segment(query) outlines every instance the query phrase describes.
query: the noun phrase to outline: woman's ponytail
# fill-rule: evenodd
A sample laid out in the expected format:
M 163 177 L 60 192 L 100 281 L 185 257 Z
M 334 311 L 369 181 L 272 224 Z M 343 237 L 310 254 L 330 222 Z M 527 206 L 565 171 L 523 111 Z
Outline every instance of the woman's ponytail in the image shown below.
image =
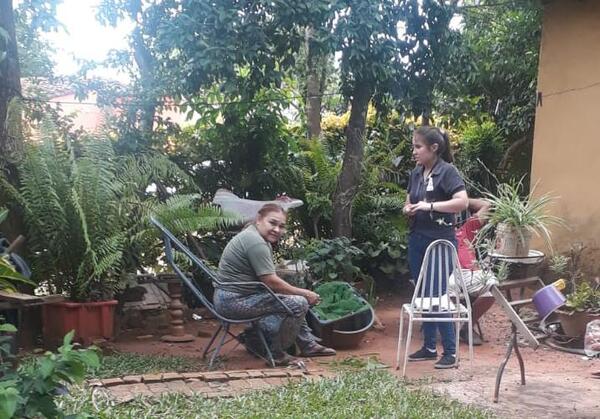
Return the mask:
M 448 133 L 445 130 L 439 129 L 441 135 L 443 140 L 444 147 L 441 148 L 440 153 L 440 157 L 444 160 L 449 163 L 453 163 L 454 159 L 452 154 L 450 141 Z

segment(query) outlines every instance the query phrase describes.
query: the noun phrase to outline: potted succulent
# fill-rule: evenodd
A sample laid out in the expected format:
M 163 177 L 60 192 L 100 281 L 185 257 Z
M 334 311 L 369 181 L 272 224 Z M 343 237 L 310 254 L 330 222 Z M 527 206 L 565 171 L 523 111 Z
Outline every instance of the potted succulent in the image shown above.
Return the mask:
M 75 330 L 75 340 L 88 344 L 99 338 L 110 339 L 113 335 L 114 312 L 117 302 L 114 298 L 115 293 L 123 287 L 125 272 L 135 272 L 147 248 L 145 231 L 153 231 L 147 221 L 149 214 L 155 212 L 160 203 L 147 189 L 158 176 L 177 175 L 176 166 L 157 155 L 135 156 L 117 156 L 110 140 L 92 137 L 75 142 L 46 127 L 42 141 L 28 143 L 18 168 L 19 184 L 15 187 L 0 175 L 0 191 L 10 196 L 23 215 L 32 269 L 32 280 L 38 284 L 38 292 L 65 295 L 66 301 L 43 305 L 43 329 L 45 344 L 52 347 L 58 345 L 69 331 Z
M 557 255 L 552 258 L 550 264 L 550 268 L 556 275 L 560 276 L 565 275 L 569 280 L 569 285 L 570 291 L 566 296 L 566 302 L 564 306 L 556 312 L 560 321 L 563 332 L 566 336 L 577 338 L 582 338 L 585 334 L 587 324 L 594 320 L 600 320 L 600 279 L 596 278 L 592 281 L 585 281 L 583 273 L 581 269 L 581 260 L 585 247 L 582 243 L 577 243 L 571 246 L 568 256 L 562 255 Z
M 547 207 L 555 199 L 547 194 L 535 196 L 535 185 L 528 194 L 523 195 L 523 178 L 516 182 L 499 184 L 496 193 L 485 192 L 485 199 L 492 205 L 487 217 L 488 223 L 481 229 L 480 238 L 492 229 L 495 229 L 496 235 L 495 251 L 499 254 L 510 257 L 525 257 L 529 255 L 531 236 L 535 234 L 540 237 L 550 246 L 551 238 L 550 227 L 563 224 L 562 219 L 547 213 Z
M 596 279 L 595 283 L 586 282 L 582 282 L 576 285 L 572 292 L 568 294 L 566 303 L 563 309 L 557 311 L 558 315 L 564 334 L 570 337 L 584 337 L 587 324 L 592 321 L 596 320 L 600 320 L 600 282 Z

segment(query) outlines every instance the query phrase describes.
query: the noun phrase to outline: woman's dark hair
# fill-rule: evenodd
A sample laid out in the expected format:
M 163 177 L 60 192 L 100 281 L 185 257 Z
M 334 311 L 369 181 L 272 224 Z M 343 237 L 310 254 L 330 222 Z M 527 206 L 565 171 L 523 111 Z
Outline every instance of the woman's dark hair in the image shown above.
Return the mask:
M 429 146 L 436 144 L 438 145 L 437 154 L 444 160 L 449 163 L 453 163 L 453 158 L 450 147 L 450 143 L 448 134 L 443 130 L 439 128 L 431 126 L 421 126 L 415 130 L 414 134 L 417 134 L 421 136 Z
M 268 214 L 272 212 L 278 212 L 283 214 L 287 216 L 287 212 L 279 205 L 275 203 L 266 203 L 258 212 L 258 217 L 262 218 L 266 216 Z

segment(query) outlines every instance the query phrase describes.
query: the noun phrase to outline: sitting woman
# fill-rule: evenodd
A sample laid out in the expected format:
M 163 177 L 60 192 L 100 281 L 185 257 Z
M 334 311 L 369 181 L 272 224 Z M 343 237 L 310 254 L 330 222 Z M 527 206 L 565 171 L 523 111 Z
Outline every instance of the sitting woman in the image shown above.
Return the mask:
M 491 206 L 486 200 L 480 199 L 469 198 L 468 205 L 467 215 L 464 219 L 464 223 L 456 230 L 457 246 L 457 250 L 459 261 L 462 271 L 462 278 L 466 286 L 470 299 L 472 308 L 473 324 L 478 326 L 480 331 L 478 320 L 491 308 L 495 300 L 489 291 L 489 287 L 496 278 L 485 275 L 478 265 L 477 254 L 475 248 L 473 247 L 476 236 L 481 227 L 487 222 L 487 216 L 490 210 Z M 460 340 L 467 343 L 468 327 L 466 324 L 461 328 L 460 335 Z M 478 346 L 482 344 L 483 340 L 479 333 L 473 331 L 473 345 Z M 451 288 L 456 288 L 453 274 L 448 281 Z
M 279 205 L 271 203 L 263 206 L 258 212 L 256 221 L 234 237 L 225 248 L 220 260 L 218 271 L 219 284 L 215 284 L 214 304 L 217 311 L 226 317 L 238 319 L 265 315 L 258 323 L 269 343 L 276 365 L 287 365 L 295 359 L 285 352 L 296 342 L 300 350 L 300 355 L 306 357 L 335 355 L 335 351 L 317 343 L 304 319 L 310 305 L 319 304 L 319 295 L 312 291 L 292 286 L 279 277 L 276 273 L 272 252 L 272 245 L 278 241 L 284 231 L 287 214 Z M 294 315 L 290 315 L 285 309 L 264 287 L 250 283 L 260 281 L 273 290 Z M 246 282 L 250 284 L 239 284 Z

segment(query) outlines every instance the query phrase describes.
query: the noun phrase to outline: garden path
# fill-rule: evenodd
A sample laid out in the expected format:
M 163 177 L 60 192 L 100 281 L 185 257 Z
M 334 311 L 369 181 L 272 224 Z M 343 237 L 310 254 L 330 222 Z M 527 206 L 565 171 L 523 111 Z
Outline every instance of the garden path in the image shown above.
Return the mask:
M 591 378 L 591 372 L 600 369 L 599 363 L 587 360 L 580 356 L 557 351 L 542 345 L 535 351 L 526 347 L 522 348 L 526 371 L 527 384 L 524 388 L 518 383 L 519 371 L 516 359 L 512 358 L 506 369 L 502 383 L 499 404 L 492 403 L 492 399 L 496 370 L 505 353 L 510 331 L 508 320 L 499 307 L 495 306 L 482 318 L 482 326 L 486 341 L 485 345 L 475 348 L 475 358 L 472 370 L 466 357 L 468 353 L 466 345 L 461 345 L 462 363 L 461 368 L 441 371 L 433 369 L 433 363 L 421 362 L 408 364 L 407 377 L 412 384 L 428 386 L 453 398 L 488 409 L 501 417 L 537 417 L 585 418 L 600 417 L 600 380 Z M 340 350 L 335 358 L 323 358 L 309 359 L 306 363 L 309 369 L 321 369 L 329 363 L 352 357 L 376 356 L 380 361 L 390 366 L 395 364 L 399 308 L 408 297 L 393 293 L 382 294 L 377 305 L 377 314 L 384 327 L 372 330 L 367 333 L 359 348 L 352 350 Z M 193 343 L 173 344 L 161 342 L 157 337 L 146 340 L 135 339 L 135 330 L 123 334 L 111 345 L 118 351 L 199 357 L 211 331 L 216 328 L 216 322 L 207 319 L 201 322 L 187 322 L 186 327 L 188 332 L 200 336 Z M 223 370 L 259 370 L 265 368 L 264 362 L 247 354 L 243 347 L 233 348 L 233 343 L 222 350 L 226 356 L 221 366 Z M 415 351 L 421 344 L 419 334 L 415 333 L 413 344 Z M 391 373 L 396 373 L 395 369 L 390 368 Z

